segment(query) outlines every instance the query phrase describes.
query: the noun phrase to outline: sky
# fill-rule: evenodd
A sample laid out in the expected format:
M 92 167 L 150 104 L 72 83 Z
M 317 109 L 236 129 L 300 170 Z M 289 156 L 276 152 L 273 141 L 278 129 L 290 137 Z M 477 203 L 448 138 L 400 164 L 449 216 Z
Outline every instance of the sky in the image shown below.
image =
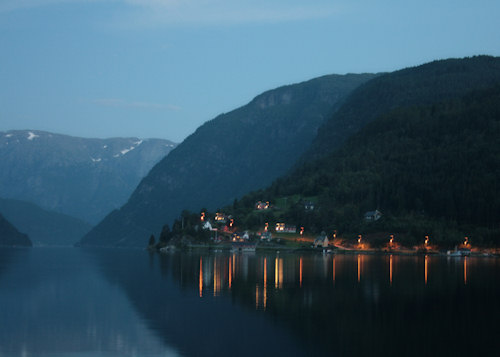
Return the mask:
M 204 122 L 247 103 L 266 90 L 328 74 L 336 74 L 391 71 L 439 59 L 487 54 L 500 57 L 500 1 L 495 0 L 0 0 L 0 131 L 19 129 L 41 130 L 84 137 L 118 137 L 163 138 L 180 142 Z

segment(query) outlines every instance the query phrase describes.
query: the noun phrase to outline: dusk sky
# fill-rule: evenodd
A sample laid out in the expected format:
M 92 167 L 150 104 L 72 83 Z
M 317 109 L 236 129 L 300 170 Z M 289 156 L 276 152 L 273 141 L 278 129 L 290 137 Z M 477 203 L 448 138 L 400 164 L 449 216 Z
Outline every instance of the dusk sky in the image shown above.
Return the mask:
M 266 90 L 328 74 L 390 71 L 438 59 L 485 54 L 500 56 L 500 0 L 424 0 L 416 1 L 394 0 L 196 0 L 0 0 L 0 130 L 35 129 L 86 137 L 115 137 L 119 136 L 158 137 L 180 142 L 204 122 L 247 103 L 255 96 Z

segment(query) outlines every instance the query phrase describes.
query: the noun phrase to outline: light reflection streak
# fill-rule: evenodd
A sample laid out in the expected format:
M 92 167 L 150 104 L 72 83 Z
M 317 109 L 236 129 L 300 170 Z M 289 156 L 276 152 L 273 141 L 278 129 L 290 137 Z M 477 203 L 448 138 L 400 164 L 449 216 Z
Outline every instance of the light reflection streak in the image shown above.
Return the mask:
M 304 258 L 300 257 L 299 264 L 299 279 L 300 287 L 302 287 L 303 268 L 303 259 Z
M 333 274 L 332 272 L 333 278 L 333 284 L 335 285 L 336 274 L 335 267 L 335 257 L 334 255 L 333 260 L 332 266 Z
M 203 276 L 202 261 L 202 257 L 200 257 L 200 261 L 199 276 L 199 296 L 202 297 L 203 287 Z
M 357 258 L 358 267 L 358 271 L 357 269 L 358 275 L 358 283 L 360 282 L 361 274 L 361 255 L 358 254 L 358 260 Z
M 263 304 L 264 310 L 266 310 L 267 296 L 267 258 L 264 258 L 264 273 L 263 290 L 264 288 L 263 295 L 264 293 L 263 300 Z
M 259 306 L 259 287 L 257 283 L 256 285 L 255 294 L 255 299 L 256 303 L 255 304 L 257 310 Z
M 390 286 L 392 286 L 393 276 L 393 256 L 391 253 L 390 258 L 390 275 L 389 273 L 390 277 Z
M 229 289 L 231 289 L 232 283 L 232 258 L 230 257 L 229 256 L 229 260 L 228 265 L 229 263 L 228 272 L 228 285 Z
M 216 258 L 214 258 L 214 263 L 213 280 L 213 295 L 216 296 L 217 294 L 217 278 L 216 280 L 217 272 L 217 267 Z
M 425 284 L 427 284 L 428 278 L 428 257 L 429 256 L 425 255 L 424 262 L 424 267 L 425 275 L 424 280 L 425 278 Z
M 467 257 L 464 257 L 464 284 L 467 285 Z

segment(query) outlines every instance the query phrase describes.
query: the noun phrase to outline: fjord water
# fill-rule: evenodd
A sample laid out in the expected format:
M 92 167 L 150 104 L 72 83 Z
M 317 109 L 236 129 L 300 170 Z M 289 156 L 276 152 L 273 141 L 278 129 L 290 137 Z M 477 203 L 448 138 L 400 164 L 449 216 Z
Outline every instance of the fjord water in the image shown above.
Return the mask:
M 500 263 L 498 258 L 450 258 L 434 256 L 288 254 L 278 253 L 237 254 L 225 253 L 175 253 L 160 255 L 137 250 L 50 248 L 0 249 L 0 356 L 289 356 L 396 356 L 497 355 L 498 321 L 500 317 Z

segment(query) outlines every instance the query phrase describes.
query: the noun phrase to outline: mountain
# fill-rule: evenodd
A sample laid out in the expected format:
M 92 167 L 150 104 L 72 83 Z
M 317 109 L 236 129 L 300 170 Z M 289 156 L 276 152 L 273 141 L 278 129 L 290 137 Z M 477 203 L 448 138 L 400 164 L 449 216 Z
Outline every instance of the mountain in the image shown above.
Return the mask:
M 26 234 L 21 233 L 9 222 L 0 214 L 0 246 L 32 246 L 31 242 Z
M 144 247 L 151 233 L 157 233 L 165 223 L 171 223 L 183 209 L 197 210 L 203 207 L 214 208 L 228 203 L 247 192 L 270 184 L 274 179 L 287 172 L 308 147 L 316 135 L 318 127 L 335 112 L 350 92 L 364 82 L 376 76 L 372 74 L 325 76 L 301 83 L 278 88 L 259 95 L 248 104 L 229 113 L 223 114 L 201 126 L 181 144 L 153 168 L 136 189 L 126 205 L 110 214 L 81 240 L 81 245 L 132 246 Z
M 91 225 L 81 220 L 61 213 L 45 210 L 32 203 L 22 201 L 7 199 L 0 199 L 0 213 L 13 224 L 27 233 L 34 245 L 47 245 L 70 246 L 74 245 L 81 237 L 91 229 Z
M 330 121 L 338 121 L 341 115 L 350 111 L 358 111 L 357 122 L 368 122 L 359 131 L 344 140 L 340 147 L 322 154 L 320 158 L 300 165 L 292 173 L 277 180 L 269 188 L 244 196 L 232 209 L 237 221 L 259 225 L 258 215 L 253 206 L 257 200 L 267 200 L 279 208 L 266 213 L 266 222 L 285 222 L 305 227 L 306 231 L 318 233 L 322 230 L 329 232 L 337 231 L 345 236 L 356 237 L 358 233 L 379 236 L 385 242 L 389 233 L 394 233 L 407 244 L 416 244 L 429 234 L 435 243 L 452 246 L 463 241 L 465 235 L 475 243 L 498 245 L 500 234 L 498 219 L 500 215 L 500 100 L 500 58 L 481 57 L 472 59 L 441 61 L 376 78 L 352 94 L 359 98 L 359 90 L 364 94 L 358 106 L 351 96 Z M 383 91 L 388 98 L 395 98 L 395 104 L 386 99 L 386 109 L 374 117 L 368 105 L 365 112 L 358 109 L 379 96 Z M 312 148 L 322 147 L 324 139 L 336 137 L 335 124 L 326 123 Z M 362 218 L 364 213 L 377 209 L 384 213 L 378 222 L 368 222 Z M 392 83 L 391 78 L 398 84 L 403 73 L 413 91 Z M 402 93 L 413 92 L 421 101 L 401 100 Z M 315 203 L 314 210 L 304 210 L 304 204 L 307 200 Z M 414 83 L 430 83 L 417 90 Z M 434 101 L 429 91 L 434 91 Z M 441 78 L 441 73 L 449 73 Z
M 358 87 L 349 97 L 344 104 L 320 129 L 317 137 L 306 154 L 303 161 L 309 161 L 313 158 L 321 157 L 339 147 L 352 135 L 377 117 L 399 107 L 430 104 L 461 96 L 469 91 L 488 88 L 498 83 L 500 72 L 500 61 L 499 57 L 483 56 L 477 56 L 469 58 L 440 60 L 415 67 L 399 70 L 376 78 Z
M 0 197 L 32 202 L 46 209 L 66 214 L 91 223 L 96 223 L 108 213 L 124 203 L 140 181 L 157 162 L 170 152 L 176 145 L 168 140 L 154 139 L 123 138 L 101 139 L 88 139 L 31 130 L 0 132 Z

